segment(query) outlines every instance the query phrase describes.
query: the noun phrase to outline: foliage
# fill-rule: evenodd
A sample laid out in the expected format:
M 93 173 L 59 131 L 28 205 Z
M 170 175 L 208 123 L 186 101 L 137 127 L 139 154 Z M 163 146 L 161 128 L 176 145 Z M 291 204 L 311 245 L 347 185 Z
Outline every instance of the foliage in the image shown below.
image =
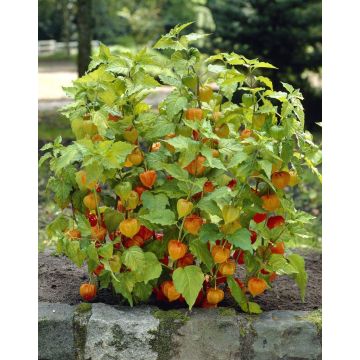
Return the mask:
M 128 0 L 99 0 L 92 2 L 92 8 L 93 38 L 106 43 L 114 44 L 120 42 L 125 46 L 142 45 L 149 43 L 154 43 L 161 34 L 180 22 L 197 21 L 196 29 L 213 30 L 214 26 L 211 13 L 206 5 L 206 0 L 192 0 L 184 2 L 177 0 L 163 0 L 141 1 L 136 2 Z M 54 39 L 58 41 L 64 41 L 64 34 L 67 26 L 72 35 L 72 40 L 76 40 L 76 7 L 75 0 L 64 0 L 60 1 L 48 0 L 39 0 L 39 40 Z
M 285 81 L 302 88 L 306 100 L 305 107 L 312 110 L 312 118 L 308 125 L 315 127 L 315 122 L 321 120 L 321 100 L 319 90 L 313 86 L 309 80 L 309 74 L 318 74 L 321 70 L 321 0 L 315 0 L 308 1 L 296 0 L 274 1 L 270 0 L 209 0 L 208 5 L 216 24 L 216 35 L 209 43 L 208 48 L 212 51 L 237 51 L 248 57 L 255 57 L 262 56 L 279 68 L 279 72 L 272 77 L 275 84 Z
M 74 101 L 62 109 L 62 114 L 68 118 L 77 140 L 65 147 L 60 138 L 42 147 L 44 153 L 39 165 L 48 164 L 52 173 L 47 186 L 59 208 L 64 210 L 47 228 L 48 237 L 57 239 L 57 250 L 67 256 L 79 267 L 86 261 L 92 282 L 103 288 L 110 286 L 131 304 L 146 300 L 154 290 L 160 300 L 166 298 L 170 301 L 186 301 L 189 307 L 201 305 L 205 307 L 216 306 L 224 297 L 221 282 L 225 284 L 244 312 L 258 313 L 262 310 L 252 299 L 269 288 L 276 275 L 288 275 L 295 279 L 303 298 L 306 286 L 306 274 L 302 257 L 284 253 L 284 246 L 289 240 L 310 236 L 304 227 L 314 217 L 296 209 L 288 188 L 299 183 L 306 168 L 321 178 L 316 166 L 321 162 L 321 150 L 313 143 L 311 134 L 305 130 L 301 91 L 284 82 L 281 90 L 274 90 L 271 79 L 260 74 L 263 69 L 275 69 L 272 64 L 233 53 L 221 53 L 207 58 L 204 65 L 199 50 L 191 46 L 192 42 L 206 36 L 198 33 L 181 34 L 189 24 L 175 26 L 153 46 L 165 55 L 160 57 L 145 48 L 137 53 L 112 54 L 106 46 L 101 45 L 98 54 L 92 58 L 88 72 L 65 91 Z M 144 100 L 155 89 L 163 84 L 174 86 L 173 90 L 154 111 Z M 236 278 L 235 263 L 245 265 L 245 278 Z M 232 101 L 237 90 L 242 94 L 240 102 Z M 265 214 L 266 220 L 257 221 L 259 215 Z
M 278 87 L 281 81 L 288 82 L 301 89 L 305 99 L 304 104 L 307 111 L 307 128 L 321 131 L 314 123 L 321 121 L 321 91 L 320 87 L 321 65 L 321 0 L 306 1 L 294 0 L 191 0 L 187 1 L 175 0 L 132 1 L 126 0 L 99 0 L 92 2 L 93 11 L 92 22 L 93 38 L 108 44 L 119 43 L 124 46 L 130 47 L 153 44 L 161 33 L 168 30 L 178 23 L 193 21 L 192 30 L 203 33 L 214 33 L 215 35 L 196 44 L 209 53 L 220 51 L 234 51 L 244 54 L 247 58 L 263 57 L 279 68 L 279 72 L 271 75 L 273 82 Z M 77 40 L 76 21 L 76 7 L 73 0 L 64 0 L 57 2 L 50 0 L 40 0 L 39 5 L 39 39 L 53 39 L 66 41 L 66 34 L 71 34 L 71 40 Z M 63 9 L 69 9 L 67 14 Z
M 64 2 L 60 2 L 55 0 L 39 0 L 38 7 L 38 34 L 39 40 L 44 40 L 55 39 L 59 40 L 62 39 L 64 22 L 63 15 L 64 10 L 63 5 Z

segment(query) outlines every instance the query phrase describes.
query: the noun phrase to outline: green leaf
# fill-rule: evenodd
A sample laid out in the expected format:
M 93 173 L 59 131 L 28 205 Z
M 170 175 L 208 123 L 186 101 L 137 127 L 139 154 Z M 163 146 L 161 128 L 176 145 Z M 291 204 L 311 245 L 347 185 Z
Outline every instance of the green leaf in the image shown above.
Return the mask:
M 149 298 L 151 296 L 153 287 L 150 283 L 146 284 L 143 282 L 137 282 L 134 287 L 133 291 L 133 295 L 135 299 L 144 302 L 146 302 Z
M 61 152 L 61 156 L 55 160 L 54 165 L 54 169 L 55 173 L 57 173 L 62 169 L 67 166 L 77 161 L 81 160 L 81 155 L 78 148 L 75 144 L 65 147 Z
M 198 239 L 192 239 L 189 245 L 190 250 L 193 255 L 206 265 L 210 272 L 214 265 L 213 259 L 208 248 L 206 243 L 200 241 L 202 240 Z
M 112 72 L 124 75 L 126 75 L 129 73 L 129 69 L 127 64 L 125 60 L 121 59 L 117 59 L 113 61 L 107 66 L 107 71 L 111 71 Z
M 91 243 L 86 249 L 86 253 L 89 259 L 90 260 L 95 261 L 93 262 L 98 263 L 99 260 L 97 250 L 94 244 L 95 243 Z
M 169 35 L 174 36 L 178 34 L 183 30 L 195 22 L 193 21 L 191 22 L 190 22 L 182 24 L 177 24 L 174 28 L 170 30 Z
M 116 195 L 120 197 L 121 199 L 126 201 L 128 198 L 132 190 L 132 184 L 129 182 L 121 182 L 114 187 L 114 191 Z
M 233 84 L 239 83 L 243 83 L 243 82 L 246 78 L 247 77 L 243 74 L 239 74 L 237 75 L 231 74 L 231 75 L 226 77 L 226 78 L 227 79 L 222 82 L 222 86 Z
M 48 152 L 42 156 L 39 161 L 38 166 L 40 168 L 46 160 L 47 160 L 53 157 L 51 153 L 49 152 Z
M 133 273 L 129 272 L 125 272 L 114 275 L 112 279 L 112 284 L 116 292 L 121 294 L 124 298 L 126 298 L 131 306 L 133 306 L 133 301 L 132 296 L 131 294 L 135 285 L 136 281 Z
M 118 141 L 113 143 L 111 147 L 104 155 L 104 159 L 107 163 L 107 167 L 112 168 L 120 168 L 122 167 L 127 155 L 130 154 L 134 147 L 133 145 L 126 142 Z
M 48 224 L 46 228 L 46 232 L 48 237 L 51 238 L 57 234 L 60 233 L 64 232 L 69 226 L 70 220 L 69 218 L 62 214 L 61 214 Z
M 254 66 L 255 70 L 257 68 L 268 68 L 277 69 L 276 67 L 271 64 L 267 62 L 259 62 L 255 64 Z
M 146 284 L 151 280 L 156 279 L 160 277 L 162 271 L 162 267 L 155 254 L 151 252 L 146 252 L 144 253 L 145 263 L 144 267 L 140 272 L 138 271 L 136 276 L 137 280 L 138 281 L 142 281 Z
M 287 258 L 292 266 L 299 272 L 291 275 L 294 279 L 299 288 L 302 301 L 304 302 L 306 288 L 307 286 L 307 282 L 308 276 L 305 270 L 305 262 L 304 260 L 300 255 L 296 254 L 292 254 L 287 257 Z
M 150 222 L 154 224 L 158 224 L 160 225 L 167 226 L 172 225 L 176 223 L 176 219 L 175 215 L 171 210 L 167 209 L 162 209 L 164 210 L 155 210 L 150 212 L 149 214 L 141 215 L 140 218 Z
M 293 274 L 298 273 L 298 270 L 290 263 L 285 259 L 283 255 L 277 254 L 272 254 L 268 262 L 269 267 L 279 275 L 288 274 Z
M 173 181 L 168 181 L 166 182 L 162 185 L 157 187 L 153 192 L 156 193 L 163 193 L 172 199 L 177 199 L 180 197 L 187 196 L 187 192 L 186 191 L 182 191 L 178 188 L 177 183 L 179 183 L 175 180 L 171 180 Z
M 206 37 L 210 35 L 208 34 L 191 33 L 183 36 L 181 37 L 184 38 L 185 38 L 187 42 L 191 42 L 196 41 L 198 40 Z
M 199 148 L 199 146 L 198 142 L 195 141 L 190 138 L 180 135 L 175 137 L 174 137 L 163 141 L 171 145 L 178 151 L 185 151 L 189 149 L 190 148 Z
M 218 187 L 214 192 L 208 194 L 201 199 L 197 205 L 201 210 L 205 211 L 210 215 L 214 215 L 222 217 L 222 213 L 220 208 L 226 204 L 228 204 L 232 197 L 236 195 L 226 186 Z
M 86 175 L 86 179 L 88 183 L 93 181 L 98 182 L 99 182 L 103 172 L 103 168 L 101 164 L 97 161 L 93 160 L 91 163 L 86 165 L 85 167 Z
M 254 302 L 248 302 L 248 312 L 251 314 L 258 314 L 262 313 L 261 307 L 256 303 Z
M 201 153 L 205 156 L 206 159 L 208 164 L 205 165 L 207 165 L 211 168 L 216 168 L 222 170 L 227 170 L 225 166 L 223 164 L 220 159 L 216 158 L 213 157 L 212 153 L 212 149 L 209 148 L 205 146 L 204 145 L 201 149 Z
M 150 191 L 146 191 L 142 194 L 141 199 L 143 203 L 143 207 L 152 211 L 155 210 L 161 210 L 167 208 L 165 207 L 169 205 L 168 197 L 163 194 L 153 195 Z
M 109 208 L 105 210 L 104 215 L 104 220 L 106 227 L 110 233 L 116 230 L 123 219 L 124 217 L 125 216 L 118 211 Z
M 273 86 L 272 82 L 269 78 L 262 76 L 257 76 L 256 79 L 257 80 L 263 83 L 267 86 L 272 90 L 273 90 Z
M 58 202 L 61 204 L 65 203 L 68 199 L 72 189 L 72 186 L 64 181 L 64 180 L 60 178 L 56 178 L 52 177 L 53 178 L 50 178 L 48 183 L 48 187 L 54 192 L 57 203 Z
M 181 81 L 178 79 L 174 77 L 160 74 L 159 77 L 162 83 L 165 84 L 177 87 L 180 87 L 181 85 Z
M 167 97 L 164 102 L 166 106 L 166 112 L 169 118 L 173 118 L 176 115 L 181 111 L 187 107 L 188 102 L 186 97 L 180 96 L 177 90 L 175 90 L 169 95 Z
M 221 53 L 219 54 L 213 55 L 209 57 L 205 60 L 205 64 L 206 63 L 212 62 L 218 60 L 223 60 L 223 54 Z
M 291 93 L 295 90 L 293 86 L 287 83 L 283 82 L 281 82 L 281 83 L 286 90 L 290 93 Z
M 93 123 L 97 126 L 99 134 L 103 136 L 106 134 L 106 129 L 108 128 L 107 121 L 107 114 L 105 114 L 104 110 L 98 110 L 100 111 L 96 111 L 93 116 Z
M 173 273 L 173 280 L 176 290 L 185 298 L 186 302 L 191 310 L 202 287 L 204 279 L 204 275 L 199 267 L 194 265 L 190 265 L 183 268 L 177 268 Z
M 247 304 L 247 300 L 246 296 L 243 292 L 238 284 L 234 279 L 233 277 L 229 276 L 227 278 L 227 283 L 229 287 L 231 294 L 237 303 L 242 307 Z
M 91 226 L 87 218 L 83 214 L 79 213 L 77 213 L 76 215 L 77 225 L 78 223 L 78 228 L 81 233 L 82 238 L 83 237 L 87 237 L 91 235 Z
M 69 241 L 67 246 L 66 249 L 66 254 L 69 258 L 72 261 L 80 268 L 86 258 L 86 256 L 85 252 L 80 249 L 80 245 L 78 241 Z
M 110 283 L 112 279 L 111 276 L 111 272 L 109 271 L 103 271 L 98 277 L 100 284 L 100 289 L 103 289 L 108 288 Z
M 248 154 L 242 151 L 237 151 L 232 157 L 227 166 L 229 169 L 234 167 L 237 166 L 243 162 L 248 158 Z
M 184 49 L 184 46 L 183 46 L 178 42 L 168 37 L 164 36 L 160 38 L 153 47 L 156 49 L 166 49 L 170 48 L 171 49 Z
M 258 163 L 261 168 L 261 170 L 262 168 L 269 179 L 271 178 L 272 167 L 272 163 L 270 161 L 266 160 L 258 160 Z
M 281 157 L 284 163 L 286 164 L 290 162 L 293 155 L 293 151 L 294 145 L 293 139 L 289 139 L 284 141 L 283 141 L 281 145 L 282 145 L 281 152 Z
M 50 143 L 45 144 L 45 145 L 40 148 L 41 151 L 45 151 L 53 148 L 54 146 L 54 144 L 50 142 Z
M 160 86 L 160 83 L 153 78 L 150 74 L 146 73 L 144 69 L 140 68 L 135 74 L 133 77 L 133 80 L 135 84 L 139 85 L 143 88 L 151 88 L 155 87 Z M 134 88 L 138 91 L 137 87 Z
M 208 224 L 204 224 L 201 228 L 199 234 L 199 239 L 202 243 L 206 244 L 208 242 L 214 242 L 217 240 L 222 238 L 223 236 L 219 231 L 218 227 L 216 224 L 210 223 Z
M 251 252 L 252 254 L 253 250 L 250 238 L 251 236 L 250 232 L 246 228 L 242 228 L 240 229 L 239 229 L 234 233 L 226 236 L 227 241 L 234 245 L 234 246 L 239 248 L 243 250 L 247 250 Z
M 228 276 L 227 279 L 227 283 L 229 287 L 231 294 L 235 300 L 240 306 L 242 310 L 243 311 L 247 313 L 258 314 L 262 312 L 261 308 L 260 307 L 257 303 L 252 302 L 248 302 L 248 300 L 246 296 L 243 292 L 240 287 L 234 279 L 233 277 Z
M 121 259 L 124 265 L 128 268 L 133 271 L 141 271 L 144 269 L 145 263 L 145 257 L 144 253 L 140 247 L 136 246 L 133 246 L 124 251 L 122 255 Z
M 156 121 L 156 123 L 153 127 L 146 131 L 145 137 L 150 140 L 156 140 L 168 134 L 174 133 L 175 131 L 175 125 L 171 120 L 171 122 L 167 119 L 161 119 L 161 118 Z
M 223 65 L 213 64 L 209 64 L 208 67 L 208 71 L 211 72 L 216 73 L 214 74 L 224 73 L 222 72 L 226 71 L 226 67 Z
M 106 244 L 101 246 L 98 250 L 98 254 L 106 259 L 110 259 L 113 254 L 113 245 L 110 241 L 110 243 L 106 243 Z
M 274 91 L 276 92 L 271 92 L 268 96 L 269 98 L 273 98 L 279 100 L 281 102 L 287 101 L 287 94 L 286 92 L 278 91 Z
M 181 181 L 187 181 L 189 178 L 189 173 L 178 165 L 176 164 L 167 164 L 163 163 L 162 166 L 163 168 L 168 174 Z

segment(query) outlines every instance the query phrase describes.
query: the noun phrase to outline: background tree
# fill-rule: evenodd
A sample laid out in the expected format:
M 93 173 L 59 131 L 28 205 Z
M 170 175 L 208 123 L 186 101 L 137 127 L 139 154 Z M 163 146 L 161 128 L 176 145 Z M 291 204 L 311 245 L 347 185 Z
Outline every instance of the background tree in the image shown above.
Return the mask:
M 63 23 L 62 4 L 55 0 L 39 0 L 38 7 L 38 40 L 48 40 L 52 39 L 60 41 L 62 35 Z
M 187 1 L 179 0 L 98 0 L 93 2 L 83 1 L 84 10 L 80 14 L 86 22 L 85 16 L 92 20 L 91 25 L 86 28 L 92 30 L 92 38 L 109 45 L 119 45 L 133 48 L 145 45 L 151 45 L 160 34 L 180 23 L 195 21 L 190 31 L 213 33 L 204 43 L 196 43 L 202 50 L 211 53 L 222 51 L 235 51 L 243 54 L 249 58 L 258 57 L 276 65 L 280 70 L 271 72 L 271 77 L 279 87 L 279 78 L 301 88 L 305 98 L 304 105 L 307 112 L 307 126 L 314 129 L 314 123 L 321 120 L 321 87 L 312 85 L 320 81 L 321 65 L 321 0 L 191 0 Z M 78 0 L 39 0 L 39 40 L 54 39 L 60 41 L 77 40 L 77 33 L 74 10 L 64 7 Z M 85 33 L 79 35 L 79 40 L 84 41 L 91 34 L 88 29 Z M 85 50 L 89 55 L 89 46 Z M 88 56 L 79 53 L 79 57 Z M 62 14 L 67 10 L 69 14 Z
M 91 51 L 92 29 L 92 0 L 77 0 L 77 15 L 78 37 L 78 55 L 77 59 L 78 71 L 79 76 L 84 75 L 87 69 L 90 62 Z

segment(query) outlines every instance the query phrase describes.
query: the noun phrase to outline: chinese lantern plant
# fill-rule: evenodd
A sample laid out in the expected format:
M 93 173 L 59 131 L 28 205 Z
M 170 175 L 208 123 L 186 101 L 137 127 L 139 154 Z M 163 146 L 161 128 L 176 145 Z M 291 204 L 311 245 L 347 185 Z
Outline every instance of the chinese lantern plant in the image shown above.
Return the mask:
M 307 167 L 317 174 L 320 152 L 309 133 L 304 131 L 304 115 L 301 92 L 285 82 L 281 91 L 274 90 L 270 79 L 261 75 L 261 68 L 272 69 L 273 65 L 232 53 L 222 53 L 209 57 L 203 63 L 199 51 L 189 44 L 204 36 L 197 34 L 180 35 L 189 23 L 174 28 L 153 46 L 163 55 L 145 49 L 137 53 L 112 53 L 103 45 L 91 61 L 88 72 L 65 90 L 74 101 L 61 110 L 68 117 L 76 139 L 70 146 L 62 146 L 60 138 L 44 146 L 45 153 L 40 162 L 48 161 L 52 175 L 47 185 L 62 212 L 47 228 L 48 235 L 57 239 L 57 250 L 67 256 L 78 266 L 87 263 L 91 286 L 83 299 L 90 300 L 96 295 L 96 288 L 111 288 L 130 303 L 145 301 L 154 293 L 160 301 L 185 301 L 188 306 L 214 307 L 221 303 L 226 292 L 230 293 L 244 312 L 259 313 L 260 309 L 255 299 L 270 288 L 278 275 L 287 275 L 293 277 L 304 299 L 307 278 L 302 257 L 285 249 L 289 239 L 309 236 L 303 226 L 313 218 L 309 215 L 295 209 L 289 189 L 301 182 L 303 170 Z M 172 90 L 155 110 L 144 100 L 153 89 L 164 85 L 172 85 Z M 241 279 L 236 270 L 240 267 L 245 270 Z M 240 95 L 241 102 L 233 101 L 235 92 Z

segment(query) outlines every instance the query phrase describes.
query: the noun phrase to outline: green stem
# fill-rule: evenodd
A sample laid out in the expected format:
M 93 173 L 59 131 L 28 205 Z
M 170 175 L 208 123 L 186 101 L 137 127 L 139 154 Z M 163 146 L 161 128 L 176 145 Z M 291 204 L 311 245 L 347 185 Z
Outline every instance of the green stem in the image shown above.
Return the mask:
M 71 195 L 71 204 L 72 212 L 73 226 L 74 229 L 75 224 L 77 224 L 76 218 L 75 215 L 75 210 L 72 197 Z
M 160 264 L 166 268 L 171 269 L 169 270 L 173 270 L 174 269 L 162 263 Z
M 276 242 L 280 237 L 286 229 L 285 227 L 280 233 L 273 241 L 274 242 Z
M 185 216 L 184 216 L 181 224 L 179 232 L 178 241 L 181 241 L 181 236 L 183 229 L 185 220 Z
M 119 200 L 120 199 L 118 195 L 116 195 L 116 197 L 114 209 L 117 210 L 118 199 Z
M 219 266 L 217 266 L 214 276 L 214 280 L 215 278 L 214 283 L 215 283 L 214 287 L 216 290 L 217 285 L 216 281 L 217 279 L 217 275 L 219 270 Z
M 201 103 L 199 99 L 200 80 L 200 79 L 197 73 L 196 72 L 195 68 L 191 65 L 191 67 L 195 75 L 197 80 L 196 91 L 196 96 L 198 104 L 198 106 L 201 110 Z
M 96 189 L 94 187 L 93 191 L 96 205 L 97 216 L 98 224 L 98 228 L 100 227 L 101 223 L 101 219 L 100 212 L 98 204 L 97 197 Z

